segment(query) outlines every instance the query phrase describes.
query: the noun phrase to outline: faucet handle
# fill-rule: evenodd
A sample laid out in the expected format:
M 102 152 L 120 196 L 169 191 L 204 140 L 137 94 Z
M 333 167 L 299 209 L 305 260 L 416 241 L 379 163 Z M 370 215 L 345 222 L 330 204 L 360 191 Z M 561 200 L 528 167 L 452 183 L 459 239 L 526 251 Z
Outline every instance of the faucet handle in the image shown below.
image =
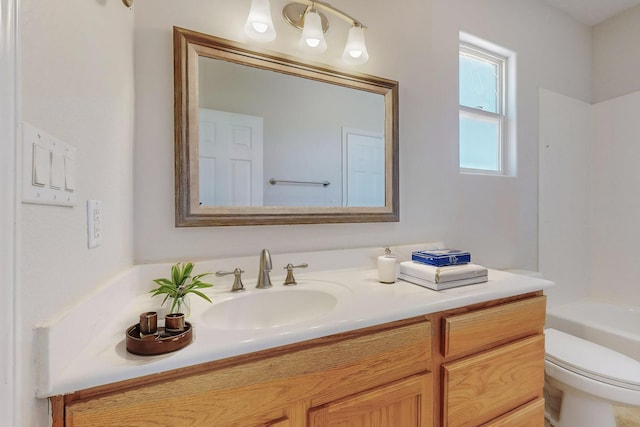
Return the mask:
M 234 270 L 230 272 L 218 271 L 214 274 L 218 277 L 220 277 L 232 274 L 234 275 L 234 281 L 231 290 L 233 292 L 241 292 L 245 290 L 244 286 L 241 279 L 241 274 L 245 272 L 239 268 L 235 268 Z
M 298 268 L 307 268 L 308 264 L 307 263 L 303 263 L 295 266 L 290 263 L 283 267 L 287 270 L 287 274 L 285 280 L 283 284 L 287 286 L 292 286 L 297 284 L 293 274 L 293 269 Z

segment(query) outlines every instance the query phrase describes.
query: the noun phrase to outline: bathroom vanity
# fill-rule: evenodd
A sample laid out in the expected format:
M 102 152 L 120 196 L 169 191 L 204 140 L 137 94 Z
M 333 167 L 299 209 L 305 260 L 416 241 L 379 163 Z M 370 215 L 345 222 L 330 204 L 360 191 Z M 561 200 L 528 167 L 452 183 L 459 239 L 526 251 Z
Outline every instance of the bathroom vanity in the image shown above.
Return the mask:
M 175 352 L 151 356 L 137 356 L 126 351 L 124 332 L 139 320 L 139 313 L 156 310 L 160 301 L 149 297 L 154 278 L 164 276 L 172 264 L 138 265 L 118 276 L 54 320 L 36 327 L 36 396 L 50 401 L 54 426 L 189 425 L 216 426 L 452 426 L 542 426 L 543 415 L 545 289 L 554 286 L 552 281 L 490 269 L 487 282 L 439 291 L 435 291 L 402 281 L 391 284 L 380 284 L 375 267 L 381 248 L 361 248 L 271 255 L 274 266 L 271 289 L 256 289 L 258 256 L 199 261 L 194 272 L 245 270 L 243 292 L 232 292 L 234 277 L 215 278 L 214 287 L 207 290 L 213 305 L 199 298 L 193 301 L 189 321 L 193 326 L 193 343 Z M 392 247 L 399 261 L 410 259 L 412 250 L 442 248 L 438 242 Z M 297 286 L 284 286 L 286 265 L 308 262 L 309 267 L 296 273 Z
M 438 293 L 431 307 L 441 306 L 443 297 L 450 309 L 434 311 L 424 304 L 422 314 L 234 356 L 95 386 L 51 398 L 54 426 L 149 425 L 268 426 L 466 426 L 541 426 L 543 421 L 544 337 L 545 298 L 541 289 L 517 293 L 519 276 L 493 271 L 497 280 L 484 286 L 459 288 L 448 294 Z M 406 286 L 409 294 L 434 292 L 401 282 L 382 289 L 383 294 L 391 290 L 400 299 Z M 551 286 L 550 282 L 523 277 L 528 284 L 521 289 Z M 491 299 L 497 289 L 509 288 L 514 295 Z M 470 299 L 484 301 L 467 304 Z

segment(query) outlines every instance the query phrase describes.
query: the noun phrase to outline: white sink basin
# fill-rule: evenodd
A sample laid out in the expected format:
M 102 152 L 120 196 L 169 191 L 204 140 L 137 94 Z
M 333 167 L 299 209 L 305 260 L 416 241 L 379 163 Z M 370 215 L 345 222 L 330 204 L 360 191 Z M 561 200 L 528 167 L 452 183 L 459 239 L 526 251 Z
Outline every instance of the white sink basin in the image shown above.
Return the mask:
M 326 315 L 333 310 L 339 299 L 331 293 L 323 290 L 313 289 L 289 288 L 282 290 L 277 289 L 255 290 L 248 293 L 236 294 L 233 298 L 216 303 L 204 312 L 202 318 L 206 325 L 213 328 L 238 330 L 271 328 L 303 322 Z

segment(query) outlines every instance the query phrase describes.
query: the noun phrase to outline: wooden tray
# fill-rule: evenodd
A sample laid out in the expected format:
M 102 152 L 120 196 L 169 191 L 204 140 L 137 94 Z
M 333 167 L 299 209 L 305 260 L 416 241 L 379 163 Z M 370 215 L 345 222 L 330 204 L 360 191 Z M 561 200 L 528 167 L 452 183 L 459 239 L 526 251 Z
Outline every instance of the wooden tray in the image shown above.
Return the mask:
M 131 325 L 126 331 L 126 348 L 128 352 L 138 355 L 157 355 L 172 352 L 184 348 L 192 342 L 193 338 L 193 327 L 189 322 L 185 322 L 185 329 L 182 333 L 176 334 L 167 333 L 164 327 L 159 327 L 156 334 L 141 337 L 140 333 L 139 324 Z

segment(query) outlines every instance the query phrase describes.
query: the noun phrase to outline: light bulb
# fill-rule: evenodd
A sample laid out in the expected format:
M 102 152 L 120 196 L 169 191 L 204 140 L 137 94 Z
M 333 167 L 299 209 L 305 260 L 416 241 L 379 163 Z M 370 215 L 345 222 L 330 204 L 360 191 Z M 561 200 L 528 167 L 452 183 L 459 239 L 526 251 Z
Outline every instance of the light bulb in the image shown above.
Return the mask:
M 264 33 L 268 30 L 269 26 L 267 24 L 259 22 L 253 22 L 252 25 L 255 31 L 259 33 Z
M 252 0 L 250 10 L 244 29 L 245 33 L 251 38 L 258 41 L 266 42 L 274 40 L 276 36 L 275 28 L 274 28 L 271 15 L 269 0 Z
M 317 47 L 320 43 L 320 39 L 314 38 L 307 38 L 306 40 L 306 44 L 311 47 L 313 48 Z
M 361 26 L 354 26 L 349 31 L 346 45 L 342 56 L 342 60 L 351 64 L 362 64 L 368 61 L 369 57 L 365 43 L 364 30 Z

